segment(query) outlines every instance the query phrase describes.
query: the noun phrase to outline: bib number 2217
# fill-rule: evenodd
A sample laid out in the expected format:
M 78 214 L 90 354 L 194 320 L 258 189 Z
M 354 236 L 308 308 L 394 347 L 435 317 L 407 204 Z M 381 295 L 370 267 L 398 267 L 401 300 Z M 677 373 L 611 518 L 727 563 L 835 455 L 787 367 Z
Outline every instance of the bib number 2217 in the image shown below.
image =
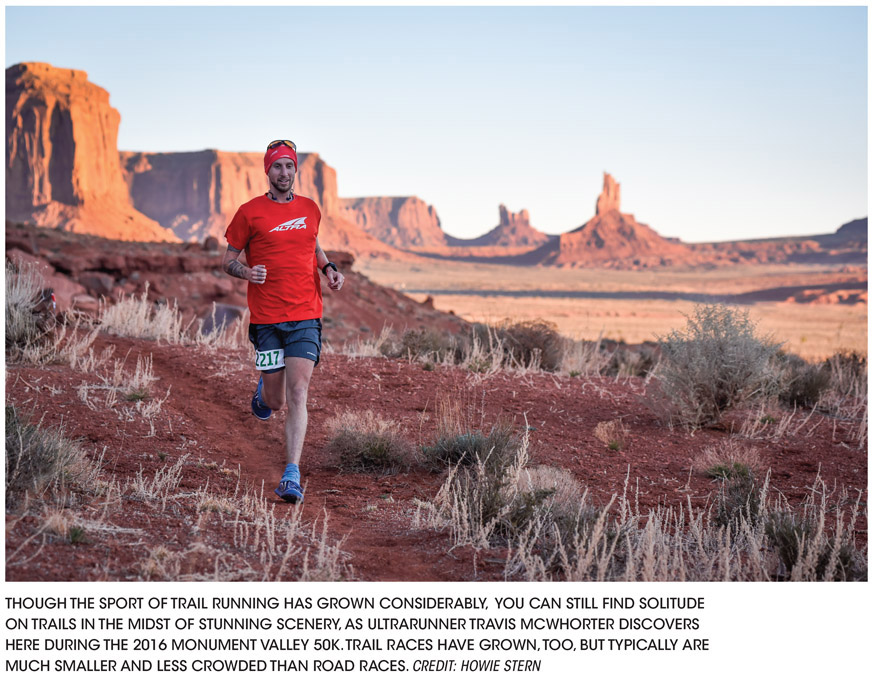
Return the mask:
M 267 370 L 282 367 L 283 363 L 283 349 L 274 349 L 276 350 L 258 351 L 256 353 L 256 368 L 259 370 Z

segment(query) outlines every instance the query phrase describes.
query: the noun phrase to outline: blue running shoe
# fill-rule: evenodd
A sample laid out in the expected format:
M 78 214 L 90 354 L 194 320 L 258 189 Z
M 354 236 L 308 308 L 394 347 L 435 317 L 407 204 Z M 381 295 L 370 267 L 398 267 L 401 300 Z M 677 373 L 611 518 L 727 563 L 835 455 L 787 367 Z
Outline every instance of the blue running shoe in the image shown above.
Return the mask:
M 273 411 L 261 402 L 261 396 L 263 384 L 263 378 L 260 376 L 258 383 L 257 388 L 252 398 L 251 406 L 253 414 L 258 418 L 262 420 L 266 420 L 270 418 Z
M 293 504 L 302 503 L 304 499 L 303 491 L 301 487 L 297 482 L 289 480 L 282 480 L 275 492 L 282 500 Z

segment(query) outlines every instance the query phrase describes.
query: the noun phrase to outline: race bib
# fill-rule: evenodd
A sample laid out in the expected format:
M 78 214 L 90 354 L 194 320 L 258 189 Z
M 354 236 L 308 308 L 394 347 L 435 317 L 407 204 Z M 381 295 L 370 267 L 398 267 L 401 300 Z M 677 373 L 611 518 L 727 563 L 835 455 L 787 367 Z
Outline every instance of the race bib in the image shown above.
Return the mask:
M 283 367 L 283 349 L 274 349 L 276 350 L 256 351 L 256 370 L 268 370 Z

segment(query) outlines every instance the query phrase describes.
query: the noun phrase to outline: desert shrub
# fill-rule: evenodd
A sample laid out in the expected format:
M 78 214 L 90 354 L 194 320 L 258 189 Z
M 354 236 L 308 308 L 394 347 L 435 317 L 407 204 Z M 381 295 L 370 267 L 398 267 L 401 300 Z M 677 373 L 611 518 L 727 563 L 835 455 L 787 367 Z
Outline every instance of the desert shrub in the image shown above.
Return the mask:
M 699 305 L 688 319 L 685 330 L 675 330 L 659 339 L 660 363 L 656 373 L 656 391 L 651 393 L 657 409 L 662 409 L 670 420 L 694 429 L 719 422 L 726 411 L 741 404 L 748 404 L 771 395 L 777 390 L 777 374 L 771 362 L 780 346 L 755 334 L 755 326 L 746 312 L 721 305 Z
M 444 470 L 449 465 L 472 465 L 479 459 L 483 460 L 495 450 L 492 460 L 504 459 L 515 443 L 512 424 L 503 420 L 495 424 L 484 433 L 486 429 L 484 415 L 485 402 L 478 402 L 473 391 L 458 389 L 448 393 L 439 394 L 436 399 L 435 410 L 436 431 L 430 442 L 422 445 L 421 450 L 423 459 L 433 470 Z
M 520 473 L 517 486 L 519 492 L 511 508 L 509 538 L 529 541 L 529 548 L 537 553 L 544 569 L 553 574 L 559 573 L 568 564 L 567 555 L 572 546 L 594 541 L 603 544 L 617 537 L 617 524 L 605 525 L 603 520 L 606 515 L 605 508 L 599 508 L 588 502 L 586 492 L 568 470 L 543 465 L 532 468 L 525 468 Z
M 411 358 L 434 358 L 439 360 L 446 355 L 452 355 L 455 350 L 455 342 L 452 336 L 433 329 L 419 329 L 415 330 L 406 330 L 400 339 L 399 356 Z
M 733 463 L 726 468 L 727 475 L 720 474 L 717 478 L 722 482 L 717 500 L 714 520 L 715 526 L 736 529 L 743 523 L 747 525 L 753 525 L 759 520 L 762 507 L 763 486 L 751 469 L 737 463 Z
M 810 364 L 794 354 L 787 354 L 779 357 L 777 361 L 779 373 L 780 387 L 778 397 L 781 402 L 789 406 L 814 407 L 819 403 L 823 394 L 830 387 L 830 371 L 825 364 Z
M 741 519 L 750 524 L 755 523 L 760 514 L 763 491 L 765 482 L 758 450 L 731 439 L 727 439 L 707 448 L 694 461 L 693 466 L 698 472 L 721 483 L 716 505 L 715 525 L 726 527 L 736 527 Z
M 499 335 L 503 341 L 508 358 L 518 365 L 550 371 L 556 371 L 561 366 L 565 343 L 555 324 L 539 319 L 534 320 L 514 322 L 506 320 L 498 327 Z
M 447 517 L 459 544 L 489 545 L 496 539 L 513 533 L 532 518 L 532 509 L 550 494 L 534 489 L 529 493 L 518 491 L 519 474 L 528 461 L 527 436 L 520 438 L 509 436 L 505 429 L 501 435 L 502 442 L 508 441 L 506 445 L 488 448 L 483 455 L 464 448 L 458 463 L 450 467 L 447 479 L 442 486 L 436 499 L 440 512 Z M 505 427 L 495 426 L 492 431 L 501 431 Z
M 449 529 L 455 546 L 470 545 L 477 549 L 498 546 L 508 549 L 504 577 L 531 580 L 657 581 L 866 580 L 867 550 L 858 548 L 853 539 L 861 510 L 861 491 L 855 501 L 816 480 L 802 509 L 791 508 L 784 499 L 770 500 L 768 473 L 760 480 L 756 473 L 731 474 L 720 479 L 721 491 L 717 503 L 704 508 L 660 506 L 641 512 L 637 498 L 627 498 L 629 483 L 602 508 L 588 502 L 587 493 L 567 471 L 546 467 L 528 467 L 527 439 L 524 435 L 511 463 L 491 470 L 479 460 L 474 466 L 453 466 L 432 503 L 421 503 L 414 520 L 420 527 L 422 507 L 429 513 L 425 524 L 434 529 Z M 834 526 L 826 526 L 834 516 Z
M 356 472 L 379 472 L 388 474 L 409 468 L 416 461 L 413 447 L 404 437 L 399 424 L 394 421 L 385 419 L 369 410 L 364 412 L 346 411 L 330 419 L 327 424 L 330 434 L 329 448 L 338 455 L 341 470 Z
M 509 422 L 498 422 L 486 434 L 479 430 L 451 431 L 439 432 L 431 443 L 422 447 L 423 458 L 432 468 L 443 469 L 448 465 L 460 465 L 469 466 L 481 462 L 491 469 L 497 469 L 505 467 L 513 457 L 520 442 Z
M 78 442 L 67 439 L 62 428 L 45 426 L 28 422 L 29 417 L 23 417 L 15 405 L 7 404 L 5 415 L 6 453 L 5 469 L 6 475 L 6 506 L 15 506 L 24 493 L 40 494 L 54 484 L 66 484 L 89 478 L 92 472 L 84 451 Z
M 555 371 L 563 367 L 563 358 L 568 340 L 559 334 L 554 324 L 541 320 L 515 322 L 507 319 L 496 325 L 477 323 L 472 325 L 469 331 L 456 337 L 454 341 L 454 363 L 465 365 L 471 372 L 490 373 L 503 368 L 516 368 Z

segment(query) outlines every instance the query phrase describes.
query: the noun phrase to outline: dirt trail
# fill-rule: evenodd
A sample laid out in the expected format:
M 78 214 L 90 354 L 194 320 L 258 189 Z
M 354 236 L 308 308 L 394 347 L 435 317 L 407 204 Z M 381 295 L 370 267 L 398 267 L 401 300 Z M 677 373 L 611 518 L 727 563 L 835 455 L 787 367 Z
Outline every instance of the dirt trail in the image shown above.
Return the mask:
M 446 554 L 446 548 L 425 548 L 407 524 L 379 508 L 389 500 L 409 505 L 414 497 L 430 497 L 436 488 L 437 477 L 417 481 L 404 474 L 394 477 L 376 478 L 365 475 L 341 475 L 325 451 L 324 421 L 328 416 L 317 395 L 310 413 L 310 430 L 301 464 L 307 491 L 303 512 L 304 520 L 321 528 L 323 519 L 327 516 L 329 534 L 333 540 L 343 540 L 344 550 L 352 555 L 351 564 L 357 576 L 369 580 L 453 580 L 456 559 Z M 277 512 L 292 511 L 292 507 L 275 496 L 273 492 L 284 467 L 284 411 L 274 414 L 269 421 L 258 421 L 248 406 L 258 373 L 248 365 L 248 352 L 233 352 L 235 358 L 241 353 L 239 366 L 224 365 L 222 371 L 234 370 L 231 374 L 203 375 L 202 369 L 192 365 L 189 353 L 167 346 L 152 350 L 154 372 L 162 385 L 172 385 L 173 400 L 181 406 L 200 442 L 207 443 L 214 460 L 226 467 L 239 468 L 244 482 L 264 491 Z M 329 357 L 314 374 L 313 389 L 316 394 L 322 385 L 342 379 Z M 454 566 L 451 571 L 442 562 L 448 559 Z

